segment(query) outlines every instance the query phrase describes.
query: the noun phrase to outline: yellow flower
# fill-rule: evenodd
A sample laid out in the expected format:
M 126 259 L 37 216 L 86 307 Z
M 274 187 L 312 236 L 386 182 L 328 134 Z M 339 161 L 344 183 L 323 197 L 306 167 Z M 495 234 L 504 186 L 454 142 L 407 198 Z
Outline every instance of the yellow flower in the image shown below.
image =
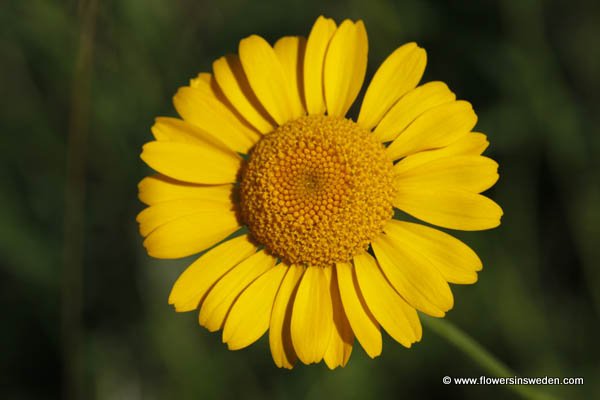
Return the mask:
M 445 228 L 463 230 L 484 230 L 500 225 L 501 207 L 480 194 L 498 181 L 497 163 L 481 155 L 488 143 L 484 134 L 472 132 L 477 118 L 469 102 L 458 100 L 443 82 L 431 82 L 417 87 L 426 66 L 426 52 L 414 43 L 405 44 L 392 53 L 378 69 L 366 91 L 356 123 L 345 117 L 363 85 L 367 62 L 367 36 L 363 22 L 343 21 L 338 27 L 334 21 L 319 16 L 308 37 L 283 37 L 272 46 L 255 34 L 241 41 L 238 54 L 215 60 L 212 74 L 202 73 L 175 94 L 174 105 L 182 119 L 158 118 L 152 129 L 155 140 L 144 145 L 141 158 L 160 174 L 144 178 L 139 185 L 139 197 L 148 207 L 137 216 L 148 254 L 157 258 L 179 258 L 205 251 L 176 281 L 168 301 L 179 311 L 199 310 L 199 323 L 211 331 L 222 330 L 222 340 L 233 350 L 249 346 L 268 331 L 271 353 L 278 367 L 292 368 L 297 359 L 306 364 L 325 361 L 330 369 L 347 364 L 355 337 L 371 358 L 382 353 L 381 327 L 395 340 L 407 347 L 421 339 L 422 330 L 417 311 L 441 318 L 454 304 L 448 283 L 473 284 L 482 265 L 478 257 L 466 244 L 435 228 L 394 218 L 394 207 L 424 222 Z

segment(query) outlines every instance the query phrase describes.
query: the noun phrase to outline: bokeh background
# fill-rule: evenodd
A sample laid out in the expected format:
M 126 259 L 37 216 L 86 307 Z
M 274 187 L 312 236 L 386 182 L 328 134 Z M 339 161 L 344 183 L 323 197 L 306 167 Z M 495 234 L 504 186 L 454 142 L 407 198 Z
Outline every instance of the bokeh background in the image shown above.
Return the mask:
M 585 377 L 584 386 L 551 386 L 539 388 L 561 399 L 589 399 L 600 396 L 600 348 L 599 344 L 600 288 L 600 2 L 520 0 L 456 2 L 412 0 L 329 1 L 173 0 L 5 0 L 0 2 L 0 299 L 2 310 L 0 337 L 0 397 L 7 399 L 223 399 L 420 398 L 509 399 L 517 396 L 503 386 L 444 386 L 442 376 L 479 376 L 485 373 L 478 364 L 427 328 L 422 342 L 407 350 L 386 337 L 382 356 L 371 361 L 357 345 L 348 367 L 331 372 L 321 365 L 279 371 L 271 361 L 267 339 L 241 352 L 228 352 L 218 336 L 198 327 L 195 313 L 177 314 L 166 304 L 171 284 L 191 260 L 155 261 L 145 255 L 134 218 L 143 207 L 136 197 L 136 183 L 149 172 L 138 157 L 156 115 L 174 115 L 170 97 L 197 72 L 210 70 L 213 59 L 235 50 L 240 39 L 255 32 L 271 41 L 288 34 L 307 34 L 317 15 L 365 20 L 370 40 L 368 78 L 391 51 L 407 41 L 416 41 L 428 50 L 428 65 L 424 80 L 443 80 L 462 98 L 472 102 L 479 116 L 478 130 L 488 133 L 491 145 L 487 153 L 500 162 L 501 179 L 489 195 L 504 207 L 503 225 L 494 231 L 459 234 L 485 261 L 477 285 L 452 287 L 457 303 L 447 317 L 523 376 Z

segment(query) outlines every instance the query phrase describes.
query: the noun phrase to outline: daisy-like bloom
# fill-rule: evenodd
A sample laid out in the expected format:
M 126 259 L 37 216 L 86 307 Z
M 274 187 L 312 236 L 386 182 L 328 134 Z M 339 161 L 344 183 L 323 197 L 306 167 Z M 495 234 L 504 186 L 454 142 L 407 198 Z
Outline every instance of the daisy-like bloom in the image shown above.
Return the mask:
M 147 206 L 137 218 L 150 257 L 173 259 L 205 252 L 182 273 L 168 298 L 178 312 L 199 310 L 199 323 L 211 331 L 222 330 L 222 340 L 233 350 L 249 346 L 268 331 L 271 353 L 277 367 L 291 368 L 297 360 L 307 364 L 323 361 L 332 369 L 347 364 L 355 338 L 371 358 L 382 353 L 382 329 L 406 348 L 421 339 L 422 330 L 417 311 L 440 318 L 454 305 L 449 283 L 464 284 L 474 283 L 483 264 L 468 246 L 446 233 L 423 224 L 402 220 L 395 208 L 419 220 L 444 228 L 472 231 L 498 227 L 503 210 L 481 194 L 498 180 L 497 163 L 481 155 L 488 143 L 484 134 L 472 132 L 477 118 L 469 102 L 458 100 L 443 82 L 430 82 L 417 87 L 426 66 L 426 52 L 414 43 L 405 44 L 393 52 L 378 69 L 368 87 L 356 121 L 344 117 L 359 94 L 366 72 L 368 41 L 363 22 L 343 21 L 338 27 L 333 20 L 319 16 L 307 38 L 293 36 L 280 38 L 273 46 L 255 34 L 239 42 L 239 55 L 226 56 L 214 61 L 212 73 L 202 73 L 175 94 L 174 105 L 181 118 L 157 118 L 152 130 L 155 140 L 144 145 L 141 158 L 158 173 L 139 182 L 139 197 Z

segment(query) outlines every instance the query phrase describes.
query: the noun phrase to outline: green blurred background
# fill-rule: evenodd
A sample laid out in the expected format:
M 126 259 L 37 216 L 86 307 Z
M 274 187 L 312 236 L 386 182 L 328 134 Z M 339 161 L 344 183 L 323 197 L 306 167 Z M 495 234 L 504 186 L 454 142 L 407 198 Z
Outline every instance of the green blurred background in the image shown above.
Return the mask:
M 585 386 L 549 386 L 540 388 L 560 398 L 600 399 L 600 290 L 600 107 L 600 1 L 488 1 L 456 2 L 411 0 L 287 1 L 222 0 L 218 1 L 118 0 L 61 1 L 8 0 L 0 1 L 0 120 L 0 297 L 3 310 L 0 334 L 0 397 L 6 399 L 175 399 L 466 398 L 515 399 L 515 395 L 502 386 L 444 386 L 442 376 L 479 376 L 485 373 L 474 361 L 426 328 L 422 342 L 407 350 L 386 337 L 382 356 L 371 361 L 357 344 L 348 367 L 331 372 L 323 365 L 280 370 L 273 365 L 265 338 L 246 350 L 230 353 L 215 335 L 198 326 L 195 313 L 177 314 L 166 304 L 171 285 L 190 260 L 156 261 L 145 255 L 134 218 L 142 208 L 136 197 L 136 183 L 149 172 L 138 157 L 156 115 L 174 115 L 170 97 L 198 71 L 209 71 L 213 59 L 236 50 L 239 39 L 256 32 L 271 41 L 288 34 L 307 34 L 317 15 L 365 20 L 370 42 L 368 78 L 391 51 L 406 41 L 416 41 L 428 50 L 428 65 L 424 80 L 443 80 L 462 98 L 472 102 L 479 116 L 478 130 L 488 133 L 491 146 L 487 153 L 500 162 L 500 180 L 490 194 L 505 210 L 502 226 L 494 231 L 458 235 L 477 251 L 485 263 L 477 285 L 452 287 L 457 303 L 447 317 L 523 376 L 585 377 Z

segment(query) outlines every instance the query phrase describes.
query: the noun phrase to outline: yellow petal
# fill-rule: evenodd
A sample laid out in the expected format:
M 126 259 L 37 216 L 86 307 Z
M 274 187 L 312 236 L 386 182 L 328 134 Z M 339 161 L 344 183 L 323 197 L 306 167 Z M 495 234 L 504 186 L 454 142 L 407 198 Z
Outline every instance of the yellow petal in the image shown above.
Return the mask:
M 446 146 L 457 140 L 461 137 L 469 133 L 476 123 L 477 118 L 470 104 L 465 101 L 457 101 L 446 103 L 430 109 L 419 116 L 387 147 L 388 156 L 393 159 L 397 159 L 420 151 L 438 148 Z
M 401 169 L 409 169 L 426 163 L 430 161 L 453 156 L 476 156 L 482 154 L 489 144 L 485 135 L 481 133 L 471 133 L 461 137 L 461 138 L 445 147 L 437 149 L 424 151 L 407 156 L 394 166 L 399 173 Z
M 273 306 L 269 328 L 269 341 L 271 353 L 275 364 L 281 368 L 291 369 L 297 358 L 291 339 L 291 328 L 290 328 L 293 303 L 298 284 L 304 272 L 305 268 L 297 265 L 291 265 L 286 274 L 277 293 Z
M 328 116 L 345 116 L 360 91 L 366 73 L 368 46 L 367 34 L 362 20 L 354 23 L 349 20 L 345 20 L 336 31 L 329 44 L 324 63 L 324 90 Z
M 179 199 L 161 203 L 148 207 L 138 214 L 136 219 L 139 225 L 141 235 L 145 237 L 157 228 L 169 222 L 198 212 L 211 211 L 227 213 L 233 212 L 231 198 L 232 185 L 221 185 L 219 186 L 206 187 L 203 198 Z
M 234 113 L 218 96 L 216 89 L 216 83 L 199 79 L 193 87 L 181 87 L 173 98 L 174 106 L 181 117 L 210 135 L 220 140 L 231 149 L 240 153 L 246 153 L 260 138 L 260 134 Z
M 201 306 L 199 316 L 199 323 L 210 331 L 213 332 L 222 328 L 226 316 L 235 300 L 247 286 L 264 273 L 274 267 L 276 261 L 273 257 L 262 250 L 247 258 L 229 271 L 211 288 Z
M 395 50 L 380 66 L 374 76 L 366 92 L 361 108 L 358 120 L 359 124 L 367 129 L 371 129 L 379 123 L 386 112 L 391 108 L 394 103 L 406 93 L 417 85 L 421 78 L 425 69 L 427 59 L 425 50 L 418 47 L 416 43 L 412 42 L 404 45 Z
M 342 303 L 349 322 L 356 337 L 367 354 L 372 358 L 379 356 L 382 350 L 382 338 L 378 323 L 368 308 L 358 285 L 353 266 L 345 263 L 338 263 L 336 266 L 337 276 Z
M 294 302 L 291 320 L 291 336 L 293 345 L 299 359 L 306 364 L 317 363 L 322 360 L 327 349 L 333 326 L 332 303 L 326 275 L 322 267 L 308 267 L 303 276 L 298 288 Z
M 447 283 L 436 268 L 425 258 L 419 254 L 401 246 L 402 241 L 392 231 L 385 235 L 380 235 L 372 244 L 378 263 L 391 284 L 402 297 L 413 307 L 432 316 L 441 317 L 453 306 L 453 296 Z
M 477 282 L 477 271 L 481 270 L 482 264 L 476 253 L 461 241 L 441 231 L 419 224 L 401 221 L 390 221 L 385 228 L 386 233 L 393 235 L 397 243 L 403 247 L 415 252 L 428 259 L 442 275 L 447 282 L 465 284 Z
M 260 338 L 268 329 L 274 301 L 280 285 L 287 271 L 288 267 L 283 264 L 280 264 L 266 272 L 249 285 L 234 303 L 226 319 L 223 331 L 223 342 L 227 343 L 229 350 L 237 350 L 248 346 Z
M 183 216 L 165 223 L 153 230 L 146 238 L 143 243 L 149 255 L 156 258 L 169 259 L 184 257 L 198 253 L 217 243 L 238 230 L 240 226 L 234 211 L 226 207 L 215 207 L 211 209 L 206 208 L 189 215 Z
M 377 139 L 383 142 L 391 141 L 404 131 L 414 120 L 425 112 L 437 106 L 455 101 L 455 96 L 443 82 L 430 82 L 414 89 L 409 92 L 398 101 L 385 115 L 374 131 L 374 134 Z
M 323 81 L 323 74 L 325 57 L 329 43 L 336 30 L 336 25 L 333 20 L 320 16 L 313 26 L 307 41 L 304 62 L 304 89 L 306 105 L 306 109 L 309 115 L 318 114 L 324 114 L 326 110 Z
M 152 126 L 151 131 L 156 141 L 163 142 L 183 143 L 192 145 L 201 146 L 208 142 L 216 147 L 227 149 L 227 146 L 221 141 L 189 123 L 178 118 L 166 117 L 158 117 L 154 119 L 156 123 Z
M 282 66 L 275 52 L 268 42 L 256 34 L 242 40 L 239 46 L 239 56 L 247 79 L 256 96 L 273 119 L 280 125 L 282 125 L 294 118 L 293 106 L 288 92 L 289 84 L 286 80 L 285 74 Z
M 212 77 L 210 73 L 207 73 L 201 72 L 194 78 L 190 79 L 190 87 L 197 87 L 204 83 L 211 83 Z
M 223 184 L 236 182 L 239 169 L 241 165 L 241 159 L 234 153 L 227 150 L 210 145 L 200 146 L 191 145 L 183 143 L 154 141 L 144 144 L 141 156 L 143 161 L 156 171 L 175 179 L 192 183 L 215 184 Z
M 489 143 L 485 134 L 477 132 L 471 132 L 471 134 L 464 136 L 460 139 L 452 143 L 446 147 L 438 150 L 437 151 L 445 156 L 456 155 L 481 155 L 486 150 L 489 145 Z
M 457 156 L 438 159 L 416 166 L 404 165 L 402 160 L 393 167 L 396 173 L 395 184 L 407 191 L 414 186 L 417 190 L 431 188 L 441 191 L 447 188 L 479 193 L 490 188 L 498 179 L 498 165 L 495 161 L 483 156 Z
M 399 186 L 393 203 L 395 207 L 421 220 L 444 228 L 471 231 L 490 229 L 498 226 L 503 212 L 498 205 L 487 197 L 462 190 L 445 189 L 441 191 L 436 188 L 420 187 L 405 187 Z
M 353 262 L 358 283 L 368 306 L 377 320 L 393 339 L 406 347 L 411 347 L 411 344 L 420 340 L 422 335 L 422 328 L 417 314 L 414 308 L 408 305 L 404 300 L 389 284 L 373 257 L 367 253 L 364 252 L 354 257 Z
M 196 199 L 215 198 L 225 191 L 231 192 L 233 186 L 229 184 L 227 185 L 209 185 L 191 184 L 175 180 L 159 174 L 143 178 L 138 185 L 138 196 L 140 200 L 147 205 L 154 205 L 159 203 L 182 199 Z M 231 197 L 226 198 L 231 202 Z
M 238 171 L 242 160 L 238 155 L 216 139 L 198 128 L 184 121 L 172 118 L 158 118 L 152 129 L 157 141 L 146 143 L 143 147 L 141 158 L 152 168 L 172 178 L 183 181 L 193 183 L 218 184 L 235 182 Z
M 218 59 L 213 64 L 213 69 L 214 77 L 224 95 L 231 104 L 241 115 L 244 119 L 262 133 L 268 133 L 274 130 L 276 125 L 271 119 L 266 112 L 253 91 L 243 70 L 239 57 L 235 55 L 229 55 Z
M 227 241 L 215 247 L 204 254 L 193 263 L 179 276 L 172 289 L 169 298 L 169 303 L 175 306 L 176 311 L 180 312 L 193 310 L 197 308 L 210 288 L 228 271 L 236 265 L 257 251 L 256 246 L 249 241 L 247 235 L 242 235 Z
M 274 45 L 274 50 L 283 68 L 287 85 L 294 118 L 298 118 L 305 114 L 304 104 L 303 71 L 304 56 L 306 44 L 306 38 L 297 36 L 281 37 Z
M 324 356 L 324 360 L 329 369 L 334 369 L 340 366 L 344 367 L 347 363 L 352 352 L 354 336 L 346 315 L 340 298 L 340 294 L 338 284 L 338 280 L 332 267 L 327 267 L 331 299 L 332 299 L 333 321 L 334 324 L 328 346 Z

